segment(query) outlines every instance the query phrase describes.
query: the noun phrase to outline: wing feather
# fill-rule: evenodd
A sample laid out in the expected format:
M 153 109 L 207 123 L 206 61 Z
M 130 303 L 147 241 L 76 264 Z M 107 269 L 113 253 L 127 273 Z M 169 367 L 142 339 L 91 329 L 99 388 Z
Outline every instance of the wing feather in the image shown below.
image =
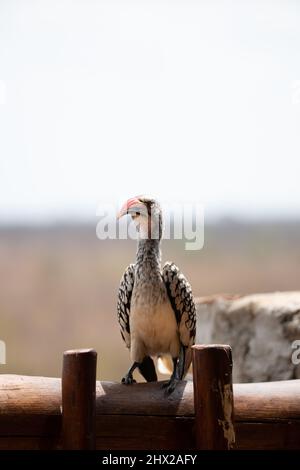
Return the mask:
M 180 271 L 178 267 L 174 263 L 166 262 L 163 268 L 163 279 L 166 286 L 168 295 L 175 314 L 178 326 L 179 335 L 181 344 L 186 347 L 185 374 L 187 371 L 191 362 L 191 346 L 195 343 L 196 327 L 196 309 L 191 287 L 185 276 Z
M 134 283 L 134 264 L 130 264 L 125 271 L 121 279 L 118 294 L 117 308 L 118 322 L 119 322 L 121 335 L 125 343 L 127 348 L 130 348 L 130 307 L 132 294 Z

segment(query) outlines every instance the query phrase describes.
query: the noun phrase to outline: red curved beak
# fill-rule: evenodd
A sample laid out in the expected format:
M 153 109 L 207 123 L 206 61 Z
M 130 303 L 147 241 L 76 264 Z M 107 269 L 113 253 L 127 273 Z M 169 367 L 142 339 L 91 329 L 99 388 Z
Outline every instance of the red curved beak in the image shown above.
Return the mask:
M 117 219 L 119 219 L 123 216 L 131 212 L 134 212 L 133 208 L 134 209 L 138 210 L 141 206 L 141 202 L 138 197 L 135 197 L 131 198 L 126 201 L 117 215 Z

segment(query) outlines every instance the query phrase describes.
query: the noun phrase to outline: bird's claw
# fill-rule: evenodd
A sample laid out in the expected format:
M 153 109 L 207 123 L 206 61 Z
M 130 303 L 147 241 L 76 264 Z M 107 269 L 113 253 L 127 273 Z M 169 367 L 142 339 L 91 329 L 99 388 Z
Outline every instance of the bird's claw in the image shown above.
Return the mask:
M 175 389 L 179 381 L 178 379 L 172 379 L 170 380 L 164 384 L 163 383 L 163 388 L 165 388 L 165 395 L 170 395 Z
M 162 385 L 163 390 L 164 389 L 168 388 L 171 383 L 171 380 L 167 380 L 169 381 L 164 381 Z
M 122 384 L 130 385 L 131 384 L 136 383 L 136 380 L 134 380 L 132 375 L 130 374 L 128 374 L 123 377 L 121 383 L 122 381 Z

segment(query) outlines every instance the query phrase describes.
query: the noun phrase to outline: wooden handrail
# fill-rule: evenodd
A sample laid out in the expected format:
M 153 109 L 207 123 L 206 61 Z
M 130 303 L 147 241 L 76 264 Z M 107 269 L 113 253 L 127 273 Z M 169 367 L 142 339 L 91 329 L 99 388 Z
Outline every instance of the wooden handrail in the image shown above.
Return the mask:
M 173 394 L 162 402 L 164 395 L 160 383 L 141 383 L 132 385 L 129 392 L 128 388 L 119 383 L 104 381 L 96 381 L 96 415 L 122 415 L 165 416 L 190 417 L 194 416 L 193 389 L 193 383 L 184 381 Z M 300 379 L 276 382 L 233 384 L 235 422 L 261 421 L 300 420 Z M 2 374 L 0 378 L 0 421 L 6 416 L 44 416 L 61 415 L 61 379 L 55 378 Z M 5 433 L 5 429 L 0 428 L 0 435 Z
M 230 389 L 231 360 L 229 347 L 220 346 L 216 348 L 200 347 L 194 349 L 193 354 L 198 356 L 196 368 L 194 362 L 195 394 L 192 382 L 181 382 L 173 393 L 166 397 L 161 383 L 140 383 L 127 386 L 117 383 L 95 381 L 96 356 L 94 351 L 73 351 L 65 353 L 63 379 L 9 375 L 0 375 L 0 449 L 55 449 L 60 448 L 77 449 L 81 448 L 114 449 L 186 449 L 231 447 L 233 439 L 222 440 L 220 432 L 229 416 L 232 396 L 224 391 Z M 300 379 L 279 382 L 240 384 L 233 385 L 236 444 L 237 449 L 257 449 L 300 448 Z M 207 421 L 211 423 L 209 433 L 203 437 L 203 433 L 208 432 Z M 214 387 L 215 382 L 222 386 Z M 224 414 L 224 405 L 227 410 Z

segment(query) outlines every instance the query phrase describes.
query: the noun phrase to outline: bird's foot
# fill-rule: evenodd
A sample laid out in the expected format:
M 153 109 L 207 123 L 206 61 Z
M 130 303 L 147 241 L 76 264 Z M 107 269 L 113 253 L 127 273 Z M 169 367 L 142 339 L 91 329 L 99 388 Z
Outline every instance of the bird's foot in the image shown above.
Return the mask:
M 165 389 L 169 387 L 172 381 L 172 379 L 167 380 L 169 381 L 164 381 L 162 385 L 162 388 Z
M 169 395 L 174 391 L 176 387 L 179 382 L 179 380 L 175 378 L 174 379 L 170 379 L 167 383 L 163 384 L 163 388 L 165 388 L 165 395 Z
M 132 374 L 128 374 L 130 373 L 127 374 L 123 377 L 121 383 L 122 381 L 122 384 L 130 385 L 131 384 L 136 383 L 136 380 L 134 380 Z

